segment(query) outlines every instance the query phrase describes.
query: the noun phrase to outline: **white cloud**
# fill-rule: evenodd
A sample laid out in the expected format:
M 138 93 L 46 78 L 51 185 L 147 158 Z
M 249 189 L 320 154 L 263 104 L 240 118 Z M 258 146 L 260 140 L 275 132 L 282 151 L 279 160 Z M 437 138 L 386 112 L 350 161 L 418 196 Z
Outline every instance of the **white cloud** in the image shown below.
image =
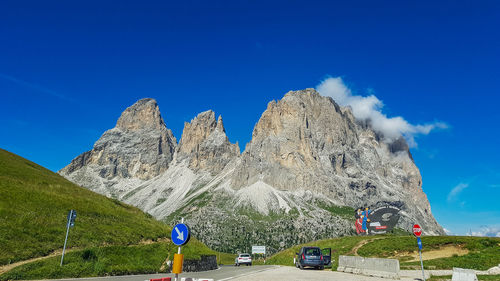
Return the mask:
M 472 232 L 472 236 L 481 236 L 496 237 L 500 237 L 500 227 L 496 227 L 482 226 L 480 230 Z
M 470 185 L 467 183 L 460 183 L 454 187 L 449 193 L 447 199 L 448 202 L 452 202 L 455 201 L 459 194 Z
M 352 91 L 346 86 L 341 77 L 331 77 L 321 82 L 317 87 L 318 92 L 324 96 L 328 96 L 333 98 L 335 102 L 343 106 L 350 106 L 355 117 L 360 120 L 370 120 L 373 129 L 383 134 L 385 140 L 390 142 L 402 136 L 406 138 L 410 146 L 414 147 L 416 144 L 414 137 L 419 134 L 427 135 L 433 130 L 437 128 L 447 128 L 447 124 L 440 122 L 433 122 L 435 123 L 413 125 L 408 122 L 402 117 L 389 117 L 381 112 L 384 105 L 382 101 L 372 94 L 368 96 L 353 95 Z M 369 92 L 374 92 L 370 90 Z
M 443 229 L 447 235 L 453 235 L 452 231 L 449 230 L 445 228 L 443 228 Z

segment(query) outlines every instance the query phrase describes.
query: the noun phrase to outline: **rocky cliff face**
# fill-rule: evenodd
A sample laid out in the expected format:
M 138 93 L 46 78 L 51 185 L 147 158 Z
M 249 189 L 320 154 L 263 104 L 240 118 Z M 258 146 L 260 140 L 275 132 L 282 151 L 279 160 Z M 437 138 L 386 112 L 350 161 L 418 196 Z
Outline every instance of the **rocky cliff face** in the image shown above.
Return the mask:
M 388 143 L 364 122 L 357 121 L 349 108 L 340 107 L 331 98 L 323 97 L 313 89 L 288 92 L 279 102 L 271 101 L 254 129 L 251 141 L 240 156 L 238 144 L 231 144 L 226 135 L 221 116 L 217 120 L 213 111 L 203 112 L 186 124 L 179 145 L 165 125 L 154 100 L 148 99 L 139 101 L 123 113 L 114 129 L 107 131 L 95 144 L 94 149 L 79 156 L 59 172 L 70 180 L 103 194 L 110 195 L 137 206 L 158 218 L 171 223 L 183 216 L 191 226 L 195 235 L 213 248 L 224 251 L 244 250 L 254 243 L 267 245 L 273 252 L 295 244 L 317 239 L 353 234 L 353 208 L 386 204 L 394 205 L 404 210 L 398 227 L 409 230 L 413 222 L 419 222 L 428 234 L 445 234 L 432 215 L 428 201 L 423 191 L 420 173 L 413 161 L 405 140 L 401 139 Z
M 402 222 L 408 229 L 413 222 L 425 220 L 425 224 L 438 233 L 442 231 L 431 215 L 429 202 L 422 190 L 422 183 L 419 171 L 412 159 L 405 141 L 401 138 L 394 142 L 386 143 L 380 139 L 374 131 L 356 121 L 349 108 L 341 108 L 330 98 L 320 96 L 313 88 L 302 91 L 289 92 L 278 102 L 271 101 L 254 129 L 252 140 L 242 155 L 240 164 L 236 167 L 231 179 L 231 186 L 236 189 L 244 188 L 257 182 L 262 181 L 280 191 L 310 191 L 314 194 L 320 194 L 336 205 L 356 207 L 363 206 L 374 206 L 387 203 L 403 209 L 407 213 Z
M 238 144 L 231 144 L 226 136 L 221 115 L 216 121 L 214 111 L 207 111 L 200 114 L 189 123 L 185 123 L 183 134 L 177 149 L 177 157 L 180 160 L 184 158 L 189 158 L 189 168 L 194 171 L 203 170 L 208 170 L 213 174 L 220 172 L 231 159 L 238 156 L 240 152 Z
M 62 169 L 59 173 L 72 181 L 104 195 L 116 197 L 143 182 L 158 176 L 167 170 L 172 159 L 177 142 L 171 131 L 167 129 L 161 115 L 155 99 L 142 99 L 124 111 L 118 120 L 115 128 L 106 131 L 94 145 L 92 150 L 84 153 L 73 160 L 69 165 Z

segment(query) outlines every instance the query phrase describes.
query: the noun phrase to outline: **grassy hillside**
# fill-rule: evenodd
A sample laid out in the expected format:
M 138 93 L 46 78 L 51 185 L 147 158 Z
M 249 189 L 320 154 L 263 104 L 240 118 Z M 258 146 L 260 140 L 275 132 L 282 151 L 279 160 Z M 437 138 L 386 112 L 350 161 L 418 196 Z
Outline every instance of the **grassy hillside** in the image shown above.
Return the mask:
M 75 227 L 71 228 L 68 241 L 68 248 L 76 247 L 80 248 L 104 245 L 120 245 L 135 244 L 142 240 L 153 240 L 170 236 L 170 228 L 166 225 L 157 221 L 136 208 L 91 192 L 70 182 L 57 174 L 23 158 L 4 150 L 0 149 L 0 265 L 6 264 L 34 257 L 46 255 L 55 250 L 62 248 L 65 236 L 67 215 L 70 209 L 75 209 L 77 213 Z
M 141 245 L 97 247 L 71 252 L 65 255 L 64 266 L 60 267 L 60 256 L 46 259 L 26 264 L 15 268 L 0 276 L 0 280 L 19 280 L 69 278 L 133 274 L 141 274 L 163 272 L 169 272 L 170 268 L 164 266 L 166 260 L 172 261 L 174 253 L 177 253 L 177 246 L 169 242 L 156 243 Z M 201 255 L 207 254 L 214 255 L 216 253 L 197 240 L 193 239 L 185 246 L 181 249 L 187 259 L 199 259 Z
M 432 269 L 451 269 L 452 267 L 469 268 L 480 270 L 486 270 L 500 263 L 500 238 L 478 237 L 442 236 L 431 236 L 429 237 L 422 237 L 423 249 L 422 254 L 424 258 L 434 253 L 447 250 L 450 254 L 447 256 L 426 260 L 423 266 Z M 396 258 L 400 260 L 401 268 L 417 268 L 421 265 L 419 261 L 412 261 L 413 257 L 417 254 L 416 239 L 413 237 L 394 237 L 390 239 L 384 239 L 376 240 L 363 246 L 358 250 L 358 254 L 362 256 Z M 464 253 L 461 255 L 457 254 L 460 252 Z
M 322 248 L 330 247 L 334 253 L 332 254 L 335 261 L 333 265 L 334 270 L 338 267 L 338 255 L 357 255 L 368 257 L 394 258 L 399 260 L 402 269 L 409 269 L 416 268 L 420 265 L 420 261 L 414 261 L 415 256 L 418 256 L 418 251 L 416 239 L 412 236 L 394 236 L 386 235 L 384 236 L 358 236 L 330 239 L 317 241 L 296 246 L 280 252 L 269 258 L 267 264 L 276 264 L 293 266 L 293 261 L 294 255 L 303 246 L 318 246 Z M 422 237 L 423 247 L 423 257 L 435 257 L 424 261 L 424 267 L 430 269 L 451 269 L 455 267 L 468 268 L 480 270 L 485 270 L 500 264 L 500 238 L 478 237 L 436 236 L 438 237 Z
M 4 150 L 0 149 L 0 266 L 47 255 L 55 251 L 60 252 L 63 246 L 66 230 L 67 213 L 71 208 L 77 211 L 75 226 L 71 228 L 67 246 L 70 250 L 65 257 L 64 267 L 59 267 L 60 255 L 19 266 L 0 276 L 0 280 L 19 279 L 36 279 L 103 275 L 116 274 L 156 272 L 166 269 L 161 267 L 167 259 L 171 259 L 178 248 L 169 241 L 171 228 L 165 224 L 158 221 L 136 208 L 105 197 L 78 186 L 58 175 L 30 161 Z M 200 255 L 216 253 L 193 237 L 190 242 L 182 248 L 186 259 L 199 259 Z

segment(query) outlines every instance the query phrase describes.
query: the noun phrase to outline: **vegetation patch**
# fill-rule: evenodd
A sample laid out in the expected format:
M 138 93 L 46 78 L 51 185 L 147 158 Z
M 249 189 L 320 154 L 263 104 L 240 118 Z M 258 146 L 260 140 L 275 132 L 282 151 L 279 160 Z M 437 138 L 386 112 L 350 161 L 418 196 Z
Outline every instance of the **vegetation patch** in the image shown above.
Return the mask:
M 357 236 L 328 239 L 307 243 L 293 247 L 278 253 L 269 258 L 267 263 L 273 264 L 293 266 L 293 259 L 295 254 L 303 246 L 317 246 L 323 248 L 332 248 L 332 258 L 335 259 L 333 266 L 334 271 L 338 267 L 338 255 L 356 255 L 367 257 L 390 258 L 395 258 L 400 261 L 401 269 L 413 269 L 420 266 L 420 261 L 412 261 L 414 256 L 407 256 L 410 254 L 417 254 L 418 250 L 416 238 L 408 235 L 403 236 L 387 235 L 377 235 L 375 236 Z M 486 270 L 496 265 L 500 264 L 500 238 L 478 237 L 436 236 L 422 237 L 423 247 L 423 256 L 430 252 L 445 248 L 455 247 L 457 249 L 467 250 L 468 253 L 462 255 L 454 254 L 448 257 L 429 259 L 424 261 L 424 268 L 431 269 L 451 269 L 454 267 L 467 268 L 479 270 Z
M 145 245 L 97 247 L 71 252 L 65 255 L 64 262 L 64 266 L 60 266 L 60 256 L 50 258 L 27 264 L 17 267 L 6 273 L 0 276 L 0 280 L 20 280 L 70 278 L 133 274 L 142 274 L 162 272 L 169 272 L 170 268 L 163 266 L 166 260 L 173 260 L 173 256 L 177 251 L 177 246 L 171 243 L 162 242 Z M 182 252 L 187 260 L 193 260 L 200 259 L 202 255 L 216 255 L 216 253 L 197 240 L 193 239 L 186 245 L 182 247 Z
M 237 256 L 236 254 L 226 253 L 219 253 L 221 252 L 217 253 L 217 260 L 219 265 L 231 265 L 235 263 L 235 259 Z
M 110 199 L 73 184 L 61 176 L 23 158 L 4 150 L 0 149 L 0 203 L 0 266 L 40 256 L 45 256 L 63 247 L 66 231 L 66 221 L 69 210 L 73 209 L 77 211 L 75 226 L 69 230 L 68 248 L 88 248 L 106 245 L 125 245 L 136 244 L 142 240 L 156 240 L 160 238 L 170 237 L 171 228 L 163 223 L 159 222 L 139 209 L 123 203 L 115 199 Z
M 439 269 L 450 269 L 454 267 L 469 268 L 479 270 L 486 270 L 500 263 L 500 238 L 478 237 L 443 236 L 430 236 L 426 237 L 422 237 L 423 249 L 422 255 L 425 257 L 426 253 L 431 253 L 444 248 L 456 248 L 456 253 L 448 257 L 429 259 L 424 262 L 424 268 Z M 373 257 L 392 258 L 400 259 L 401 269 L 410 269 L 420 265 L 420 261 L 410 261 L 418 252 L 415 238 L 410 236 L 402 236 L 376 240 L 361 247 L 358 251 L 359 256 Z M 465 249 L 469 253 L 460 255 Z
M 332 214 L 350 220 L 354 220 L 355 209 L 351 207 L 345 206 L 339 206 L 331 204 L 329 204 L 323 201 L 317 200 L 316 200 L 315 204 L 319 207 L 325 210 L 330 212 Z

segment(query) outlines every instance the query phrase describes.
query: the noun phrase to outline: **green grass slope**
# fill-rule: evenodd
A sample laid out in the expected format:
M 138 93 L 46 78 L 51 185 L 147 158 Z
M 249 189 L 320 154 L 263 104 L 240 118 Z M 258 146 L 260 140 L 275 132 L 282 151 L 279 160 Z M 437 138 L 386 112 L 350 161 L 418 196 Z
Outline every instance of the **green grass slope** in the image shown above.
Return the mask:
M 142 274 L 162 272 L 169 272 L 170 268 L 164 264 L 166 260 L 172 261 L 174 253 L 177 253 L 177 246 L 169 242 L 154 243 L 142 245 L 95 247 L 71 252 L 64 256 L 64 266 L 60 267 L 60 256 L 50 258 L 26 264 L 13 269 L 0 276 L 0 280 L 23 280 L 89 277 L 115 275 L 136 274 Z M 182 247 L 182 252 L 187 260 L 199 259 L 203 255 L 215 255 L 216 253 L 194 238 L 188 244 Z
M 63 245 L 66 232 L 66 224 L 67 214 L 70 209 L 75 209 L 77 213 L 75 226 L 71 228 L 68 240 L 68 247 L 80 249 L 118 245 L 122 246 L 133 245 L 146 241 L 153 242 L 163 238 L 170 238 L 171 227 L 136 208 L 95 193 L 74 184 L 61 176 L 10 152 L 0 149 L 0 266 L 32 258 L 46 255 L 56 250 L 61 250 Z M 215 253 L 195 239 L 191 240 L 192 247 L 186 247 L 187 256 L 194 258 L 199 257 L 199 253 Z M 164 247 L 174 247 L 170 242 L 164 243 Z M 140 245 L 137 249 L 145 247 L 149 245 Z
M 415 237 L 407 235 L 403 236 L 385 235 L 377 236 L 356 236 L 337 238 L 317 241 L 295 246 L 274 255 L 268 259 L 267 264 L 273 264 L 293 266 L 293 261 L 294 255 L 302 246 L 317 246 L 323 248 L 332 248 L 332 256 L 335 261 L 333 265 L 333 271 L 338 267 L 338 255 L 354 255 L 355 251 L 360 256 L 368 257 L 395 258 L 399 260 L 402 269 L 409 269 L 416 268 L 420 265 L 420 261 L 410 261 L 418 252 L 417 242 Z M 482 237 L 432 236 L 434 237 L 422 237 L 423 247 L 423 257 L 428 252 L 451 246 L 463 249 L 467 249 L 468 253 L 464 255 L 453 255 L 446 257 L 431 259 L 424 261 L 424 267 L 428 269 L 451 269 L 455 267 L 467 268 L 479 270 L 485 270 L 500 264 L 500 238 Z
M 423 247 L 422 254 L 424 258 L 427 252 L 441 249 L 450 246 L 456 249 L 467 249 L 469 253 L 461 256 L 454 254 L 452 256 L 426 260 L 424 263 L 424 268 L 435 269 L 452 269 L 453 267 L 468 268 L 479 270 L 486 270 L 496 265 L 500 264 L 500 238 L 482 237 L 446 236 L 431 236 L 422 238 Z M 418 268 L 420 265 L 420 261 L 409 261 L 418 251 L 416 244 L 416 238 L 409 236 L 404 236 L 400 237 L 392 237 L 389 239 L 384 239 L 376 240 L 361 247 L 358 251 L 359 255 L 369 257 L 398 258 L 400 260 L 401 268 Z
M 76 247 L 80 248 L 105 245 L 120 245 L 135 244 L 142 240 L 155 240 L 162 237 L 169 237 L 171 231 L 169 227 L 136 208 L 97 194 L 76 185 L 59 175 L 23 158 L 1 149 L 0 151 L 0 265 L 6 264 L 35 257 L 46 255 L 55 250 L 63 247 L 66 230 L 66 221 L 69 210 L 74 208 L 77 212 L 76 224 L 70 231 L 68 242 L 68 248 Z
M 74 184 L 59 175 L 23 158 L 0 148 L 0 266 L 44 256 L 62 249 L 66 232 L 66 224 L 67 214 L 70 209 L 75 209 L 78 215 L 74 227 L 70 229 L 67 247 L 71 249 L 65 256 L 64 266 L 60 267 L 60 255 L 20 265 L 0 275 L 0 280 L 62 278 L 164 272 L 170 269 L 164 266 L 166 260 L 171 260 L 178 247 L 169 241 L 171 228 L 164 223 L 156 220 L 149 215 L 136 208 L 95 193 Z M 218 254 L 194 238 L 182 248 L 186 260 L 198 259 L 203 255 L 213 255 Z

